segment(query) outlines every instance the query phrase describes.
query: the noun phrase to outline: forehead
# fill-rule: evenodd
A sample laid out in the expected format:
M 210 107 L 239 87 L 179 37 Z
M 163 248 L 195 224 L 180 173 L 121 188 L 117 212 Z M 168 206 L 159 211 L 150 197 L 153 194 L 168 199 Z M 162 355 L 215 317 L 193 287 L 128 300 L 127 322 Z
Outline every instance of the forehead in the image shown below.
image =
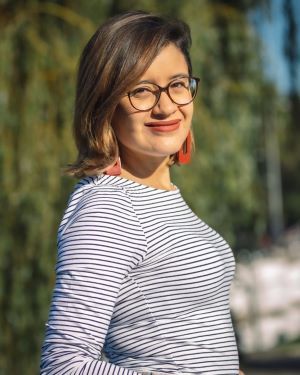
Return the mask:
M 171 79 L 175 76 L 182 74 L 184 75 L 188 75 L 188 66 L 184 54 L 173 44 L 169 44 L 168 46 L 164 47 L 152 62 L 150 66 L 142 76 L 139 81 L 147 80 L 152 81 L 158 84 L 163 84 L 167 81 Z

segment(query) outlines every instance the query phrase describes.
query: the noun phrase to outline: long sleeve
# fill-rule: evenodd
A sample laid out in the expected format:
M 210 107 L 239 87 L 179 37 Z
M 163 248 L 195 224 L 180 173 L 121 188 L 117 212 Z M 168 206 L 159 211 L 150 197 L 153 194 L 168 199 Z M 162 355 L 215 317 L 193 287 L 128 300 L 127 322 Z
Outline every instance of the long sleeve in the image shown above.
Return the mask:
M 136 372 L 101 360 L 101 351 L 103 347 L 121 285 L 128 273 L 140 263 L 145 255 L 146 249 L 146 241 L 138 219 L 132 207 L 130 199 L 122 189 L 104 188 L 95 187 L 89 191 L 74 205 L 75 207 L 61 231 L 59 235 L 56 274 L 56 283 L 53 294 L 48 321 L 46 325 L 46 335 L 42 350 L 41 369 L 41 375 L 68 374 L 105 374 L 132 375 Z

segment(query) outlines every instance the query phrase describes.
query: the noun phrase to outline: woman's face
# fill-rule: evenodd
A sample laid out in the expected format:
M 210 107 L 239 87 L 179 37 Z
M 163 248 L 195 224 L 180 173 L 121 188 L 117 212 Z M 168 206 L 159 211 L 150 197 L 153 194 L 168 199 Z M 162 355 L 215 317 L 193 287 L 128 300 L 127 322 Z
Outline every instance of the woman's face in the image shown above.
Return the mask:
M 172 102 L 166 92 L 162 92 L 158 103 L 151 109 L 145 112 L 136 110 L 131 104 L 127 95 L 122 98 L 115 112 L 112 123 L 119 145 L 122 161 L 126 163 L 126 159 L 131 158 L 155 158 L 164 159 L 177 152 L 185 140 L 191 125 L 193 110 L 193 103 L 186 105 L 180 106 Z M 188 71 L 188 67 L 183 54 L 173 43 L 164 48 L 154 60 L 148 69 L 136 84 L 130 91 L 134 90 L 137 88 L 149 87 L 148 82 L 156 84 L 162 87 L 166 87 L 175 77 L 182 76 L 189 76 Z

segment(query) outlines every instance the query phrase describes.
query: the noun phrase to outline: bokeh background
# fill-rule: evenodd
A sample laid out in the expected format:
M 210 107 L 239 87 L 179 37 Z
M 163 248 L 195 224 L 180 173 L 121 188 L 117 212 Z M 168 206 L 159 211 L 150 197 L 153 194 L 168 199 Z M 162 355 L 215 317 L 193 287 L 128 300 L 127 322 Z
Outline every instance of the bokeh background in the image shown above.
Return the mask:
M 76 157 L 72 136 L 72 123 L 76 70 L 81 50 L 98 25 L 110 16 L 125 10 L 139 9 L 171 15 L 185 20 L 191 26 L 193 39 L 192 55 L 195 75 L 201 78 L 199 94 L 195 104 L 196 110 L 193 126 L 196 139 L 196 149 L 191 166 L 172 168 L 174 180 L 195 212 L 223 235 L 233 248 L 237 262 L 236 278 L 232 290 L 232 310 L 238 338 L 242 365 L 248 374 L 291 374 L 299 371 L 300 345 L 300 109 L 300 2 L 296 0 L 139 0 L 58 0 L 54 1 L 32 0 L 0 0 L 1 37 L 0 42 L 0 138 L 0 233 L 0 309 L 0 374 L 19 374 L 26 375 L 38 373 L 39 358 L 53 285 L 56 254 L 56 231 L 75 180 L 62 176 L 61 169 Z

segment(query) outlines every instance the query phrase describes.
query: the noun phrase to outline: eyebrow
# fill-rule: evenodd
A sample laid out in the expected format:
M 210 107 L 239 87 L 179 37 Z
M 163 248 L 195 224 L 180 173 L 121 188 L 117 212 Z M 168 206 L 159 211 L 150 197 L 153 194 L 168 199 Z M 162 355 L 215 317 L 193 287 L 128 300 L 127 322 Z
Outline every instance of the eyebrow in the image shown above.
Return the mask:
M 183 77 L 181 78 L 188 78 L 189 76 L 189 74 L 185 73 L 180 73 L 169 77 L 169 81 L 172 81 L 174 79 Z M 156 83 L 149 80 L 143 80 L 136 83 L 136 85 L 138 85 L 144 83 L 154 83 L 154 84 Z

